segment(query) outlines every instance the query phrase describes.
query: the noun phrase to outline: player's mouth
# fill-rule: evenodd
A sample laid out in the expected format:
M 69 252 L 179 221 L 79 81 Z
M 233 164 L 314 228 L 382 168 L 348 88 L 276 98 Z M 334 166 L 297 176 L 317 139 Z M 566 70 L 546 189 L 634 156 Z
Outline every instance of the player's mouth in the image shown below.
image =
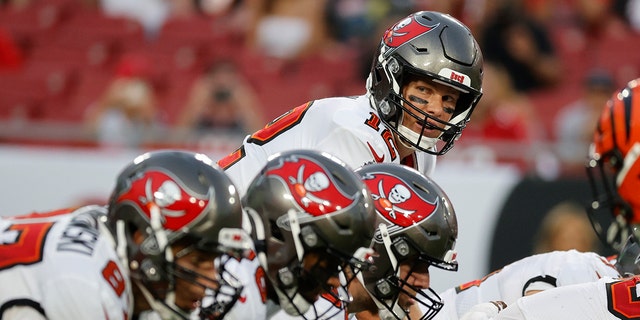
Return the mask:
M 417 132 L 424 131 L 425 133 L 428 132 L 441 131 L 441 129 L 437 124 L 436 122 L 429 119 L 427 121 L 423 120 L 419 120 L 416 122 L 416 126 Z

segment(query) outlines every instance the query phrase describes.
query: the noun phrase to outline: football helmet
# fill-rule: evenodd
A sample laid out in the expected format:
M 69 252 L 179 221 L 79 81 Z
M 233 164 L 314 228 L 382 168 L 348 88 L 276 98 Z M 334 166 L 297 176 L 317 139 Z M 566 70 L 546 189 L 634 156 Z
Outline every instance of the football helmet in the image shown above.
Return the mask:
M 625 277 L 636 275 L 640 275 L 640 246 L 637 239 L 632 235 L 628 237 L 616 259 L 615 267 L 622 276 Z
M 231 281 L 232 277 L 224 274 L 224 264 L 217 264 L 217 280 L 179 265 L 175 261 L 181 256 L 196 251 L 211 254 L 211 260 L 222 253 L 237 255 L 251 247 L 250 237 L 242 230 L 241 200 L 232 182 L 222 170 L 205 155 L 188 152 L 167 150 L 142 154 L 133 160 L 119 175 L 109 201 L 106 225 L 114 237 L 118 254 L 128 267 L 131 277 L 154 310 L 164 318 L 189 318 L 187 311 L 176 306 L 176 281 L 183 280 L 205 289 L 209 294 L 224 291 L 234 302 L 240 294 L 241 286 Z M 171 246 L 175 245 L 186 247 L 174 254 Z
M 411 285 L 409 279 L 414 272 L 427 273 L 430 266 L 457 272 L 458 266 L 454 249 L 458 232 L 457 219 L 452 205 L 446 194 L 434 181 L 410 167 L 389 163 L 378 163 L 361 166 L 356 171 L 371 191 L 380 224 L 374 235 L 373 248 L 375 252 L 375 267 L 363 271 L 358 278 L 367 290 L 378 307 L 380 318 L 384 320 L 393 319 L 404 319 L 407 314 L 401 299 L 412 298 L 417 303 L 422 304 L 421 309 L 426 311 L 421 319 L 432 319 L 444 304 L 437 293 L 430 288 L 419 288 Z M 407 274 L 402 274 L 400 267 L 403 263 L 412 267 Z
M 629 82 L 626 87 L 615 93 L 606 104 L 598 120 L 592 143 L 589 149 L 589 157 L 586 165 L 593 198 L 588 212 L 595 230 L 603 241 L 619 251 L 629 235 L 635 233 L 635 238 L 640 238 L 639 226 L 640 222 L 640 196 L 638 192 L 640 188 L 640 161 L 638 161 L 640 154 L 640 78 Z
M 429 153 L 439 155 L 446 153 L 460 136 L 482 94 L 483 57 L 478 44 L 469 29 L 459 21 L 449 15 L 430 11 L 420 11 L 412 14 L 398 22 L 385 32 L 374 56 L 370 74 L 367 80 L 367 89 L 370 94 L 370 101 L 384 123 L 410 147 Z M 451 119 L 448 123 L 434 118 L 414 105 L 402 96 L 403 86 L 413 77 L 428 78 L 438 83 L 450 86 L 461 92 Z M 427 118 L 445 126 L 438 138 L 429 138 L 402 125 L 403 117 L 412 117 L 423 124 L 423 132 L 428 126 Z
M 243 198 L 243 206 L 255 225 L 253 235 L 260 261 L 266 271 L 267 277 L 281 307 L 286 313 L 296 316 L 329 317 L 326 312 L 337 309 L 317 310 L 314 302 L 321 294 L 333 296 L 328 298 L 338 306 L 344 308 L 350 300 L 346 287 L 353 278 L 352 274 L 370 265 L 370 246 L 375 227 L 376 217 L 370 193 L 358 176 L 342 161 L 328 154 L 310 150 L 294 150 L 273 155 L 265 166 L 252 182 Z M 338 277 L 346 267 L 354 271 L 347 277 L 343 271 L 340 286 L 330 287 L 326 284 L 329 278 Z M 310 266 L 309 259 L 315 255 L 320 261 Z

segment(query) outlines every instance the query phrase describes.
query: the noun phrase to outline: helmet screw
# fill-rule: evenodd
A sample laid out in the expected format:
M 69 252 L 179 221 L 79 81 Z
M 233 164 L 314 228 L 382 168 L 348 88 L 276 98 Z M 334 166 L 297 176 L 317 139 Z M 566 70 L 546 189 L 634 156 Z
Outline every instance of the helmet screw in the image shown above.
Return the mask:
M 287 286 L 291 286 L 292 285 L 294 281 L 294 277 L 291 271 L 287 268 L 283 268 L 278 271 L 278 274 L 279 278 L 283 285 Z
M 389 103 L 386 99 L 381 102 L 379 107 L 382 114 L 387 115 L 391 113 L 391 108 Z
M 404 241 L 400 241 L 394 244 L 394 246 L 397 252 L 403 257 L 408 255 L 410 251 L 408 244 L 403 240 Z
M 378 283 L 377 288 L 381 295 L 386 296 L 390 294 L 391 292 L 391 288 L 389 284 L 385 281 Z
M 308 226 L 304 227 L 301 231 L 302 238 L 305 244 L 310 247 L 315 247 L 318 243 L 318 238 L 316 233 Z
M 398 73 L 400 69 L 400 65 L 399 64 L 395 58 L 391 58 L 389 61 L 389 70 L 393 73 Z

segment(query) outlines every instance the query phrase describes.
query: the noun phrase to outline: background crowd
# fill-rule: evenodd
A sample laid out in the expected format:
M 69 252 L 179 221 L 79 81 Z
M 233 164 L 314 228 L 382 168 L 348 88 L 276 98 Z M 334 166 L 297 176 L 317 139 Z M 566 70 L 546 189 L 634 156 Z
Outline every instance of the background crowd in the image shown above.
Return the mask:
M 469 26 L 481 45 L 486 63 L 484 96 L 457 148 L 446 157 L 463 161 L 513 164 L 524 173 L 549 178 L 583 173 L 582 165 L 596 116 L 613 89 L 640 75 L 640 56 L 636 55 L 640 26 L 640 0 L 544 0 L 494 1 L 292 0 L 4 0 L 0 2 L 0 130 L 1 141 L 117 147 L 150 148 L 173 145 L 207 148 L 236 145 L 246 134 L 288 110 L 313 98 L 363 93 L 371 56 L 380 33 L 398 18 L 422 9 L 449 13 Z

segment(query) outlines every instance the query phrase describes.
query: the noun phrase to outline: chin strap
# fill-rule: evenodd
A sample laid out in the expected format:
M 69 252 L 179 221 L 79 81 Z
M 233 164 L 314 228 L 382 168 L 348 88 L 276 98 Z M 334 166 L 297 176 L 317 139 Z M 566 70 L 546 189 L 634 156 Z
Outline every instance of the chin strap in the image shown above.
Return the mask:
M 368 293 L 378 308 L 378 314 L 381 320 L 391 320 L 404 319 L 406 316 L 406 312 L 396 303 L 393 304 L 391 310 L 371 292 L 368 290 L 364 280 L 362 271 L 356 275 L 357 280 L 361 283 L 363 287 Z M 399 265 L 391 248 L 391 241 L 387 227 L 383 222 L 378 227 L 383 243 L 388 254 L 387 254 L 391 263 L 393 270 L 398 270 L 397 265 Z
M 398 132 L 403 135 L 407 139 L 425 149 L 431 149 L 435 148 L 436 144 L 437 144 L 438 138 L 432 138 L 424 136 L 421 137 L 421 135 L 417 133 L 402 125 L 398 125 Z M 410 148 L 415 149 L 415 147 L 406 145 L 400 138 L 400 141 L 406 146 Z M 418 141 L 420 141 L 419 143 L 418 145 Z
M 287 314 L 294 315 L 302 315 L 308 311 L 310 307 L 310 303 L 305 300 L 297 291 L 297 286 L 286 290 L 286 292 L 275 286 L 273 286 L 279 298 L 281 307 Z M 290 227 L 298 261 L 302 262 L 304 255 L 304 249 L 299 237 L 301 232 L 301 231 L 297 216 L 297 211 L 293 209 L 289 209 L 287 213 Z

